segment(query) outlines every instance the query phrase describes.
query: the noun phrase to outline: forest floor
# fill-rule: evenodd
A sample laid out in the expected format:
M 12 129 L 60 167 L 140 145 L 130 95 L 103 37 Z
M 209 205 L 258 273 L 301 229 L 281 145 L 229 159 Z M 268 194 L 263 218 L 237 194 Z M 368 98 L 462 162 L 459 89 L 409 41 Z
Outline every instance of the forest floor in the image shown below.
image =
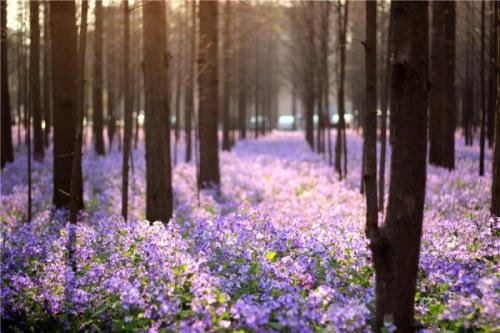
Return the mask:
M 184 163 L 184 149 L 180 143 L 173 177 L 175 218 L 167 225 L 144 221 L 145 169 L 143 144 L 134 152 L 128 223 L 119 216 L 121 205 L 121 153 L 116 148 L 104 157 L 94 156 L 89 142 L 83 161 L 85 202 L 86 210 L 76 228 L 67 224 L 60 213 L 51 211 L 52 181 L 52 159 L 49 153 L 43 163 L 35 163 L 33 174 L 33 223 L 23 225 L 27 198 L 25 148 L 17 152 L 16 160 L 2 171 L 1 221 L 2 233 L 2 328 L 43 331 L 49 329 L 139 331 L 284 331 L 303 332 L 325 330 L 339 332 L 370 331 L 374 315 L 374 276 L 364 232 L 365 211 L 364 198 L 359 192 L 362 139 L 353 132 L 348 132 L 348 174 L 346 180 L 339 181 L 326 159 L 310 151 L 303 138 L 303 133 L 275 132 L 263 138 L 239 141 L 232 152 L 221 152 L 222 196 L 214 198 L 208 191 L 197 195 L 194 163 Z M 489 219 L 491 175 L 491 153 L 488 149 L 485 177 L 478 177 L 478 148 L 464 146 L 462 138 L 457 138 L 455 172 L 428 166 L 426 203 L 416 303 L 420 331 L 456 331 L 469 328 L 485 331 L 500 330 L 499 223 Z M 68 260 L 67 241 L 76 229 L 75 257 L 77 268 L 74 273 Z

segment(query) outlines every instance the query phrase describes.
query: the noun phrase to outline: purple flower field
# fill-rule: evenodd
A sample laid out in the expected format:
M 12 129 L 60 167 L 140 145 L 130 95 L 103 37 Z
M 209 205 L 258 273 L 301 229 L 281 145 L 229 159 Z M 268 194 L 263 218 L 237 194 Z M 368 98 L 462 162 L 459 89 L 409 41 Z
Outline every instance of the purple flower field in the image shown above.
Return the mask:
M 129 221 L 125 223 L 120 216 L 121 170 L 122 154 L 116 150 L 104 157 L 96 157 L 88 142 L 83 159 L 85 211 L 75 229 L 51 209 L 52 183 L 52 160 L 49 153 L 43 164 L 34 163 L 33 180 L 33 222 L 23 225 L 27 199 L 26 153 L 18 151 L 15 162 L 6 166 L 1 174 L 2 280 L 1 302 L 3 327 L 7 330 L 29 331 L 32 326 L 44 331 L 255 332 L 370 332 L 374 318 L 374 275 L 365 232 L 365 199 L 359 192 L 362 138 L 348 131 L 348 178 L 340 183 L 325 158 L 311 152 L 300 133 L 275 132 L 261 139 L 239 141 L 231 153 L 221 152 L 222 195 L 216 199 L 208 191 L 197 195 L 195 164 L 178 163 L 173 172 L 175 218 L 166 225 L 145 221 L 145 166 L 143 145 L 135 150 L 129 198 Z M 477 177 L 479 148 L 464 147 L 463 138 L 457 138 L 455 171 L 428 166 L 426 202 L 416 300 L 416 318 L 421 332 L 455 331 L 492 332 L 500 330 L 500 223 L 489 218 L 491 175 L 491 151 L 486 155 L 486 177 Z M 67 242 L 74 231 L 76 235 L 75 259 L 77 268 L 74 273 L 68 260 Z M 183 161 L 184 153 L 181 143 L 176 161 Z M 389 320 L 386 325 L 388 333 L 393 328 Z

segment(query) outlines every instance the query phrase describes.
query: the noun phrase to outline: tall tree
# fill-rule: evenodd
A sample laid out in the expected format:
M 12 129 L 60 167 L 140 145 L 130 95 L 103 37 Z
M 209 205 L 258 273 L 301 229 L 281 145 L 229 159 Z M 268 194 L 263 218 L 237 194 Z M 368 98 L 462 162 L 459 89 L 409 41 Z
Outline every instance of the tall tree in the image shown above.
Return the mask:
M 5 166 L 7 162 L 11 162 L 14 160 L 14 156 L 11 127 L 11 112 L 8 79 L 8 56 L 7 33 L 7 1 L 0 1 L 1 21 L 1 29 L 0 34 L 1 42 L 0 46 L 1 50 L 1 120 L 1 169 Z
M 491 212 L 493 216 L 500 217 L 500 89 L 497 88 L 500 86 L 500 77 L 499 73 L 500 63 L 500 57 L 498 56 L 500 53 L 500 39 L 496 38 L 496 56 L 495 60 L 496 64 L 496 83 L 497 87 L 496 92 L 495 122 L 494 139 L 493 152 L 494 150 L 493 165 L 492 193 L 491 206 Z M 495 33 L 498 37 L 499 31 L 500 2 L 495 2 L 495 11 L 494 17 L 496 24 Z
M 377 149 L 376 145 L 377 127 L 377 80 L 376 76 L 377 70 L 377 49 L 376 45 L 377 39 L 377 1 L 366 1 L 366 32 L 365 55 L 366 95 L 366 104 L 364 127 L 364 147 L 365 153 L 364 184 L 366 192 L 366 228 L 367 236 L 370 240 L 375 236 L 371 234 L 378 227 L 377 193 Z
M 74 224 L 77 222 L 77 215 L 79 210 L 83 208 L 83 203 L 82 160 L 83 127 L 85 86 L 85 61 L 86 49 L 88 0 L 83 0 L 81 11 L 81 23 L 78 43 L 77 62 L 76 101 L 75 131 L 73 160 L 72 169 L 70 189 L 70 222 Z
M 231 62 L 232 46 L 230 33 L 231 31 L 231 1 L 226 1 L 224 5 L 224 13 L 223 17 L 224 19 L 223 42 L 223 68 L 224 72 L 223 91 L 222 119 L 223 129 L 223 135 L 222 150 L 229 151 L 231 147 L 230 138 L 230 107 L 231 85 L 232 75 L 231 71 L 232 67 Z
M 496 2 L 490 2 L 491 7 L 490 16 L 490 36 L 489 46 L 490 50 L 489 63 L 489 93 L 488 104 L 489 102 L 488 111 L 488 144 L 491 149 L 493 145 L 494 133 L 495 118 L 496 108 L 495 110 L 496 102 L 497 85 L 496 78 L 497 74 L 496 67 L 496 60 L 497 56 L 496 49 L 496 42 L 498 37 L 496 17 L 495 10 Z
M 50 147 L 49 146 L 49 138 L 51 130 L 52 124 L 52 96 L 51 75 L 50 34 L 50 21 L 49 0 L 44 0 L 44 18 L 43 61 L 43 114 L 45 123 L 44 138 L 44 143 L 46 148 Z
M 170 110 L 167 95 L 167 76 L 169 64 L 169 59 L 167 55 L 166 18 L 165 2 L 149 1 L 144 3 L 143 10 L 144 64 L 144 80 L 146 105 L 145 114 L 146 171 L 146 218 L 150 221 L 160 221 L 167 223 L 172 216 L 172 177 L 170 153 Z
M 378 199 L 378 210 L 383 212 L 385 201 L 385 172 L 387 141 L 387 113 L 389 105 L 389 93 L 391 69 L 390 63 L 391 55 L 391 47 L 392 27 L 389 14 L 388 18 L 387 37 L 386 46 L 384 75 L 382 84 L 381 103 L 381 110 L 382 114 L 381 121 L 380 146 L 380 157 Z
M 184 124 L 186 145 L 185 158 L 185 162 L 190 162 L 192 155 L 192 125 L 194 109 L 194 83 L 195 77 L 194 73 L 195 67 L 195 48 L 196 26 L 196 1 L 191 1 L 191 30 L 186 29 L 186 39 L 189 40 L 189 45 L 188 76 L 185 91 L 185 105 Z M 186 12 L 186 19 L 190 18 L 188 12 Z
M 129 176 L 129 161 L 131 149 L 132 137 L 133 116 L 132 107 L 132 94 L 130 82 L 130 21 L 128 0 L 123 1 L 124 29 L 123 57 L 124 93 L 124 109 L 123 113 L 124 117 L 124 138 L 123 149 L 122 172 L 122 215 L 125 220 L 127 220 L 128 214 L 128 198 Z
M 347 167 L 346 169 L 347 161 L 346 151 L 345 114 L 344 90 L 345 78 L 345 68 L 346 46 L 346 40 L 349 4 L 347 1 L 342 5 L 341 1 L 339 0 L 337 5 L 338 21 L 338 37 L 340 53 L 339 70 L 339 80 L 337 97 L 338 101 L 338 112 L 337 135 L 335 150 L 335 168 L 339 175 L 339 179 L 342 180 L 343 175 L 347 175 Z M 342 156 L 344 160 L 344 164 L 342 167 Z M 344 9 L 342 14 L 342 8 Z
M 367 225 L 367 234 L 369 238 L 376 274 L 376 330 L 380 331 L 386 316 L 392 316 L 397 332 L 412 332 L 414 325 L 414 304 L 422 228 L 423 212 L 425 197 L 427 137 L 428 63 L 428 8 L 427 2 L 391 2 L 391 24 L 393 24 L 393 52 L 391 86 L 391 108 L 393 149 L 391 159 L 391 169 L 388 205 L 385 224 L 381 227 L 374 223 Z
M 102 68 L 103 50 L 103 23 L 102 0 L 97 0 L 95 4 L 95 26 L 94 35 L 95 41 L 94 52 L 93 83 L 93 121 L 94 145 L 95 152 L 99 155 L 104 155 L 105 151 L 103 133 L 103 72 Z
M 75 1 L 50 1 L 52 53 L 52 64 L 57 64 L 52 67 L 53 107 L 54 143 L 53 156 L 53 203 L 56 208 L 68 207 L 70 203 L 70 188 L 74 150 L 75 146 L 67 143 L 74 142 L 76 129 L 77 97 L 76 83 L 77 79 L 77 36 L 75 10 Z M 84 200 L 79 200 L 82 204 Z
M 479 170 L 479 175 L 484 177 L 484 170 L 485 148 L 485 140 L 486 130 L 485 126 L 486 120 L 486 99 L 485 60 L 485 36 L 486 32 L 485 27 L 485 1 L 483 0 L 481 3 L 481 50 L 480 71 L 481 93 L 481 113 L 480 136 L 480 147 Z
M 40 93 L 40 36 L 39 13 L 39 2 L 35 0 L 30 2 L 30 93 L 31 111 L 33 116 L 34 144 L 34 158 L 39 161 L 43 161 L 44 155 L 44 149 L 42 123 L 42 113 Z
M 432 3 L 432 24 L 431 77 L 431 84 L 429 108 L 429 163 L 450 169 L 454 169 L 455 131 L 455 2 L 451 1 L 437 1 Z
M 199 93 L 199 131 L 200 167 L 198 185 L 201 189 L 216 187 L 220 185 L 219 159 L 217 129 L 218 119 L 218 75 L 217 56 L 218 34 L 217 24 L 218 12 L 218 5 L 216 1 L 201 1 L 199 4 L 199 41 L 198 68 L 202 69 L 198 75 Z

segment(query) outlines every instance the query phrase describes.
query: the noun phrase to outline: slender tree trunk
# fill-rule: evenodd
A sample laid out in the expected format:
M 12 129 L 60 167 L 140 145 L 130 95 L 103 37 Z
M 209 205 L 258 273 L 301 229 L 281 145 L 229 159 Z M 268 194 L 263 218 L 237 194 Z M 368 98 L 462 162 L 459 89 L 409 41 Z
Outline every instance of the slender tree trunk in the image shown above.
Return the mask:
M 1 156 L 1 168 L 4 168 L 7 162 L 12 162 L 14 159 L 14 154 L 12 138 L 11 119 L 11 115 L 10 98 L 8 82 L 8 61 L 7 28 L 6 24 L 7 20 L 7 5 L 6 1 L 0 1 L 1 21 L 1 37 L 1 82 Z
M 365 56 L 366 94 L 366 105 L 364 127 L 364 149 L 365 155 L 364 180 L 366 192 L 366 235 L 369 240 L 375 239 L 378 230 L 377 187 L 377 149 L 376 145 L 377 133 L 377 70 L 377 1 L 366 1 L 366 33 Z
M 346 37 L 346 31 L 348 19 L 348 2 L 344 2 L 344 12 L 342 15 L 342 5 L 339 0 L 338 5 L 338 26 L 340 49 L 340 57 L 339 70 L 340 74 L 338 92 L 338 113 L 339 117 L 337 125 L 337 136 L 335 154 L 335 168 L 339 175 L 339 180 L 342 180 L 343 176 L 347 173 L 347 157 L 344 153 L 344 170 L 342 170 L 342 149 L 346 154 L 347 147 L 346 149 L 345 120 L 344 115 L 345 111 L 344 96 L 345 70 Z
M 124 85 L 124 138 L 123 149 L 122 172 L 122 216 L 126 221 L 128 217 L 128 199 L 129 177 L 129 161 L 131 152 L 132 134 L 133 119 L 132 102 L 131 98 L 132 94 L 130 83 L 130 23 L 129 17 L 130 19 L 128 0 L 123 1 L 124 26 L 123 63 Z
M 116 100 L 116 95 L 115 86 L 117 82 L 115 66 L 116 59 L 114 55 L 116 51 L 115 45 L 116 41 L 114 39 L 114 29 L 111 22 L 114 20 L 114 13 L 108 10 L 107 13 L 103 19 L 109 21 L 106 31 L 106 41 L 107 63 L 106 65 L 107 69 L 107 131 L 109 150 L 111 153 L 116 130 L 115 104 Z
M 167 223 L 172 216 L 173 208 L 172 177 L 170 153 L 170 111 L 168 99 L 166 94 L 169 62 L 167 54 L 166 19 L 165 3 L 157 1 L 144 2 L 143 8 L 144 46 L 144 80 L 146 103 L 145 132 L 146 148 L 146 218 L 150 221 L 160 221 Z
M 231 69 L 231 52 L 233 52 L 231 42 L 230 30 L 231 20 L 231 2 L 227 1 L 224 5 L 224 22 L 223 41 L 224 63 L 223 67 L 224 73 L 223 100 L 223 109 L 222 107 L 223 115 L 223 137 L 222 150 L 229 151 L 231 146 L 230 141 L 230 110 L 231 82 L 232 78 Z
M 205 69 L 200 72 L 198 77 L 199 89 L 199 132 L 200 154 L 200 173 L 198 181 L 199 188 L 205 188 L 220 187 L 220 182 L 219 159 L 217 129 L 218 119 L 218 80 L 217 57 L 217 45 L 218 35 L 217 22 L 218 13 L 217 2 L 200 1 L 199 6 L 199 45 L 198 66 Z
M 174 158 L 173 165 L 175 166 L 177 163 L 177 152 L 178 142 L 180 138 L 180 114 L 181 98 L 182 94 L 181 93 L 183 85 L 182 79 L 183 73 L 182 66 L 183 68 L 184 48 L 184 44 L 182 27 L 179 27 L 180 31 L 178 31 L 179 37 L 177 46 L 179 55 L 177 63 L 176 80 L 176 86 L 175 105 L 174 103 L 175 111 L 175 123 L 174 136 L 175 140 L 174 147 Z
M 189 41 L 190 46 L 189 47 L 188 74 L 187 82 L 185 90 L 185 106 L 184 125 L 186 145 L 185 160 L 186 163 L 190 162 L 192 157 L 192 125 L 194 109 L 194 84 L 195 48 L 196 26 L 196 2 L 192 0 L 191 5 L 191 31 L 186 28 L 186 36 Z M 186 20 L 190 17 L 186 12 Z
M 31 111 L 33 115 L 34 143 L 34 158 L 38 161 L 43 161 L 44 155 L 44 149 L 42 123 L 42 114 L 40 92 L 40 36 L 39 13 L 39 2 L 35 0 L 30 2 L 30 69 Z
M 486 32 L 485 27 L 485 1 L 483 0 L 481 3 L 481 55 L 480 66 L 481 74 L 480 72 L 481 88 L 481 113 L 480 136 L 480 148 L 479 171 L 479 175 L 484 177 L 485 142 L 486 132 L 485 126 L 486 116 L 486 102 L 485 67 L 485 36 Z
M 489 68 L 489 97 L 488 101 L 489 105 L 488 110 L 488 130 L 487 134 L 488 140 L 488 145 L 491 149 L 493 145 L 494 136 L 495 114 L 496 113 L 495 106 L 496 106 L 495 102 L 497 90 L 496 81 L 497 72 L 496 71 L 496 42 L 498 38 L 496 26 L 495 5 L 495 1 L 490 2 L 491 6 L 490 25 L 490 38 L 489 45 L 490 49 Z
M 75 20 L 75 1 L 50 1 L 50 7 L 51 19 L 52 63 L 57 65 L 52 66 L 53 105 L 54 139 L 54 156 L 53 179 L 54 183 L 53 192 L 53 202 L 56 208 L 70 207 L 70 186 L 75 145 L 69 144 L 75 140 L 77 105 L 76 97 L 77 67 L 77 34 Z
M 70 222 L 76 225 L 77 221 L 78 210 L 83 209 L 83 200 L 82 163 L 82 157 L 83 125 L 85 85 L 85 61 L 86 49 L 87 27 L 87 22 L 88 0 L 82 0 L 80 32 L 78 42 L 77 67 L 76 95 L 77 97 L 75 130 L 74 147 L 70 191 Z
M 429 111 L 429 139 L 430 143 L 429 156 L 429 163 L 450 169 L 454 169 L 455 95 L 455 3 L 451 1 L 444 1 L 442 2 L 433 2 L 432 7 L 433 12 L 432 19 L 432 39 L 431 76 L 430 106 Z
M 493 216 L 500 217 L 500 89 L 497 88 L 500 86 L 500 76 L 498 72 L 500 67 L 500 63 L 498 55 L 500 54 L 500 39 L 498 38 L 499 30 L 500 2 L 495 2 L 495 20 L 496 24 L 495 33 L 497 37 L 496 42 L 496 56 L 495 60 L 496 64 L 496 83 L 497 87 L 496 91 L 495 124 L 494 142 L 493 149 L 493 167 L 492 190 L 491 209 L 491 213 Z
M 381 226 L 372 225 L 368 234 L 373 257 L 376 275 L 376 331 L 380 332 L 385 316 L 392 316 L 397 332 L 414 332 L 414 307 L 424 203 L 425 199 L 427 138 L 428 64 L 428 9 L 427 2 L 391 2 L 391 22 L 393 26 L 393 56 L 391 87 L 392 102 L 391 107 L 393 146 L 391 161 L 391 172 L 388 205 L 385 224 Z
M 51 77 L 50 44 L 50 20 L 49 1 L 45 0 L 43 4 L 44 4 L 44 32 L 43 65 L 43 112 L 45 124 L 44 137 L 44 143 L 46 148 L 50 147 L 49 146 L 49 140 L 52 124 L 52 94 Z
M 103 134 L 103 94 L 102 90 L 103 86 L 102 56 L 103 44 L 103 31 L 102 2 L 101 0 L 97 0 L 95 4 L 95 29 L 94 34 L 95 38 L 94 61 L 93 105 L 93 129 L 95 141 L 94 142 L 94 146 L 95 152 L 99 155 L 105 155 L 105 150 Z
M 383 88 L 381 99 L 381 111 L 382 111 L 380 140 L 381 142 L 379 175 L 378 210 L 379 212 L 383 211 L 385 207 L 385 168 L 386 160 L 387 138 L 387 114 L 389 98 L 389 93 L 391 69 L 391 57 L 392 33 L 390 15 L 389 16 L 386 50 L 385 61 Z

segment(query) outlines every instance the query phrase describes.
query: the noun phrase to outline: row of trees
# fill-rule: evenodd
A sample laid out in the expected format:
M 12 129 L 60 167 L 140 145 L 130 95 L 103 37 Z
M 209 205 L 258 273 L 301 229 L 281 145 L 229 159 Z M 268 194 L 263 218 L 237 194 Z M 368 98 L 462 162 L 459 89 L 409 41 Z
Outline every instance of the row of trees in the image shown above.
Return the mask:
M 485 140 L 494 144 L 492 214 L 500 216 L 500 120 L 498 102 L 499 71 L 498 2 L 481 3 L 481 52 L 474 47 L 476 4 L 433 1 L 431 21 L 427 2 L 393 2 L 389 5 L 368 1 L 362 5 L 348 2 L 298 2 L 290 6 L 208 1 L 186 3 L 175 11 L 160 0 L 104 7 L 100 1 L 95 1 L 91 51 L 86 50 L 88 1 L 83 0 L 79 12 L 79 33 L 76 1 L 43 1 L 43 40 L 40 27 L 40 2 L 29 2 L 29 49 L 26 42 L 26 26 L 16 32 L 16 71 L 9 70 L 9 57 L 6 2 L 1 0 L 2 28 L 2 166 L 14 159 L 8 73 L 17 72 L 17 117 L 18 143 L 21 139 L 21 127 L 25 128 L 28 151 L 28 175 L 31 175 L 31 131 L 33 127 L 33 157 L 41 162 L 52 135 L 54 164 L 53 204 L 57 208 L 70 208 L 70 220 L 76 224 L 78 211 L 84 208 L 81 157 L 85 138 L 84 119 L 92 119 L 95 154 L 105 155 L 105 126 L 110 150 L 115 139 L 122 152 L 122 216 L 127 219 L 129 158 L 139 133 L 140 118 L 144 116 L 146 163 L 146 219 L 167 222 L 172 215 L 172 164 L 176 163 L 177 153 L 171 161 L 171 126 L 174 133 L 174 152 L 179 141 L 182 118 L 187 148 L 185 160 L 189 162 L 193 149 L 197 162 L 197 182 L 199 189 L 220 189 L 218 125 L 222 124 L 222 149 L 230 150 L 237 137 L 246 138 L 249 118 L 256 138 L 276 126 L 279 74 L 289 79 L 293 96 L 292 113 L 297 116 L 296 99 L 301 99 L 304 111 L 306 140 L 312 149 L 326 155 L 341 179 L 347 175 L 346 110 L 346 77 L 350 77 L 351 102 L 360 108 L 357 118 L 364 134 L 362 190 L 366 189 L 367 211 L 367 232 L 376 273 L 377 327 L 392 313 L 399 332 L 411 332 L 424 203 L 428 139 L 430 163 L 454 169 L 454 145 L 457 114 L 457 80 L 463 89 L 460 113 L 467 144 L 472 144 L 473 127 L 480 124 L 480 175 L 484 174 Z M 386 124 L 388 116 L 392 151 L 389 197 L 385 223 L 379 226 L 377 211 L 384 211 L 384 180 L 386 144 Z M 330 109 L 331 72 L 335 72 L 338 122 L 334 149 L 331 132 Z M 377 178 L 377 107 L 381 107 L 379 182 Z M 364 52 L 364 70 L 360 70 L 347 59 L 360 59 L 356 52 Z M 276 69 L 280 57 L 286 58 L 287 69 L 280 73 Z M 365 35 L 358 39 L 354 34 L 364 22 Z M 29 190 L 27 221 L 31 219 L 31 194 Z M 40 87 L 40 63 L 43 67 L 43 97 Z M 467 32 L 463 46 L 457 32 L 462 30 Z M 275 23 L 287 25 L 288 29 L 279 33 Z M 466 68 L 463 77 L 456 78 L 457 68 Z M 475 59 L 479 59 L 480 71 L 474 70 Z M 92 104 L 85 96 L 92 90 Z M 92 77 L 91 85 L 86 85 L 85 77 Z M 115 126 L 121 117 L 124 126 Z M 287 13 L 282 17 L 271 13 Z M 480 93 L 479 102 L 473 97 Z M 364 10 L 365 20 L 359 17 Z
M 24 141 L 37 161 L 43 161 L 45 148 L 53 141 L 54 165 L 53 205 L 57 208 L 71 208 L 71 220 L 76 222 L 76 212 L 84 207 L 81 162 L 82 143 L 88 139 L 88 133 L 82 124 L 92 122 L 92 137 L 95 153 L 102 156 L 113 149 L 114 142 L 122 153 L 122 215 L 126 218 L 128 214 L 129 159 L 132 147 L 137 147 L 140 126 L 144 129 L 146 146 L 147 184 L 147 219 L 168 221 L 172 214 L 171 155 L 166 153 L 173 147 L 173 165 L 177 163 L 177 148 L 182 126 L 186 148 L 185 162 L 191 160 L 194 140 L 199 189 L 220 187 L 217 128 L 222 119 L 223 149 L 230 150 L 237 137 L 246 138 L 249 119 L 256 137 L 269 131 L 277 122 L 278 55 L 273 45 L 277 35 L 272 21 L 263 19 L 263 13 L 275 10 L 272 4 L 253 6 L 247 3 L 206 3 L 186 2 L 174 9 L 162 2 L 152 4 L 137 2 L 129 6 L 128 1 L 103 7 L 102 1 L 94 1 L 93 29 L 86 29 L 88 1 L 82 1 L 80 11 L 74 1 L 65 2 L 33 1 L 27 9 L 24 3 L 18 3 L 18 30 L 7 33 L 6 2 L 2 2 L 2 13 L 6 13 L 2 24 L 2 51 L 3 95 L 9 96 L 9 82 L 17 93 L 15 103 L 17 114 L 14 122 L 8 119 L 12 114 L 10 100 L 2 97 L 2 167 L 14 158 L 11 124 L 17 125 L 19 148 L 21 141 L 21 128 L 26 129 Z M 17 60 L 20 65 L 14 68 L 8 58 Z M 28 169 L 31 176 L 31 153 L 28 159 Z M 43 35 L 40 27 L 40 12 L 43 20 Z M 171 128 L 175 139 L 171 148 Z M 27 218 L 30 219 L 31 209 L 29 204 Z M 39 100 L 43 86 L 43 103 Z

